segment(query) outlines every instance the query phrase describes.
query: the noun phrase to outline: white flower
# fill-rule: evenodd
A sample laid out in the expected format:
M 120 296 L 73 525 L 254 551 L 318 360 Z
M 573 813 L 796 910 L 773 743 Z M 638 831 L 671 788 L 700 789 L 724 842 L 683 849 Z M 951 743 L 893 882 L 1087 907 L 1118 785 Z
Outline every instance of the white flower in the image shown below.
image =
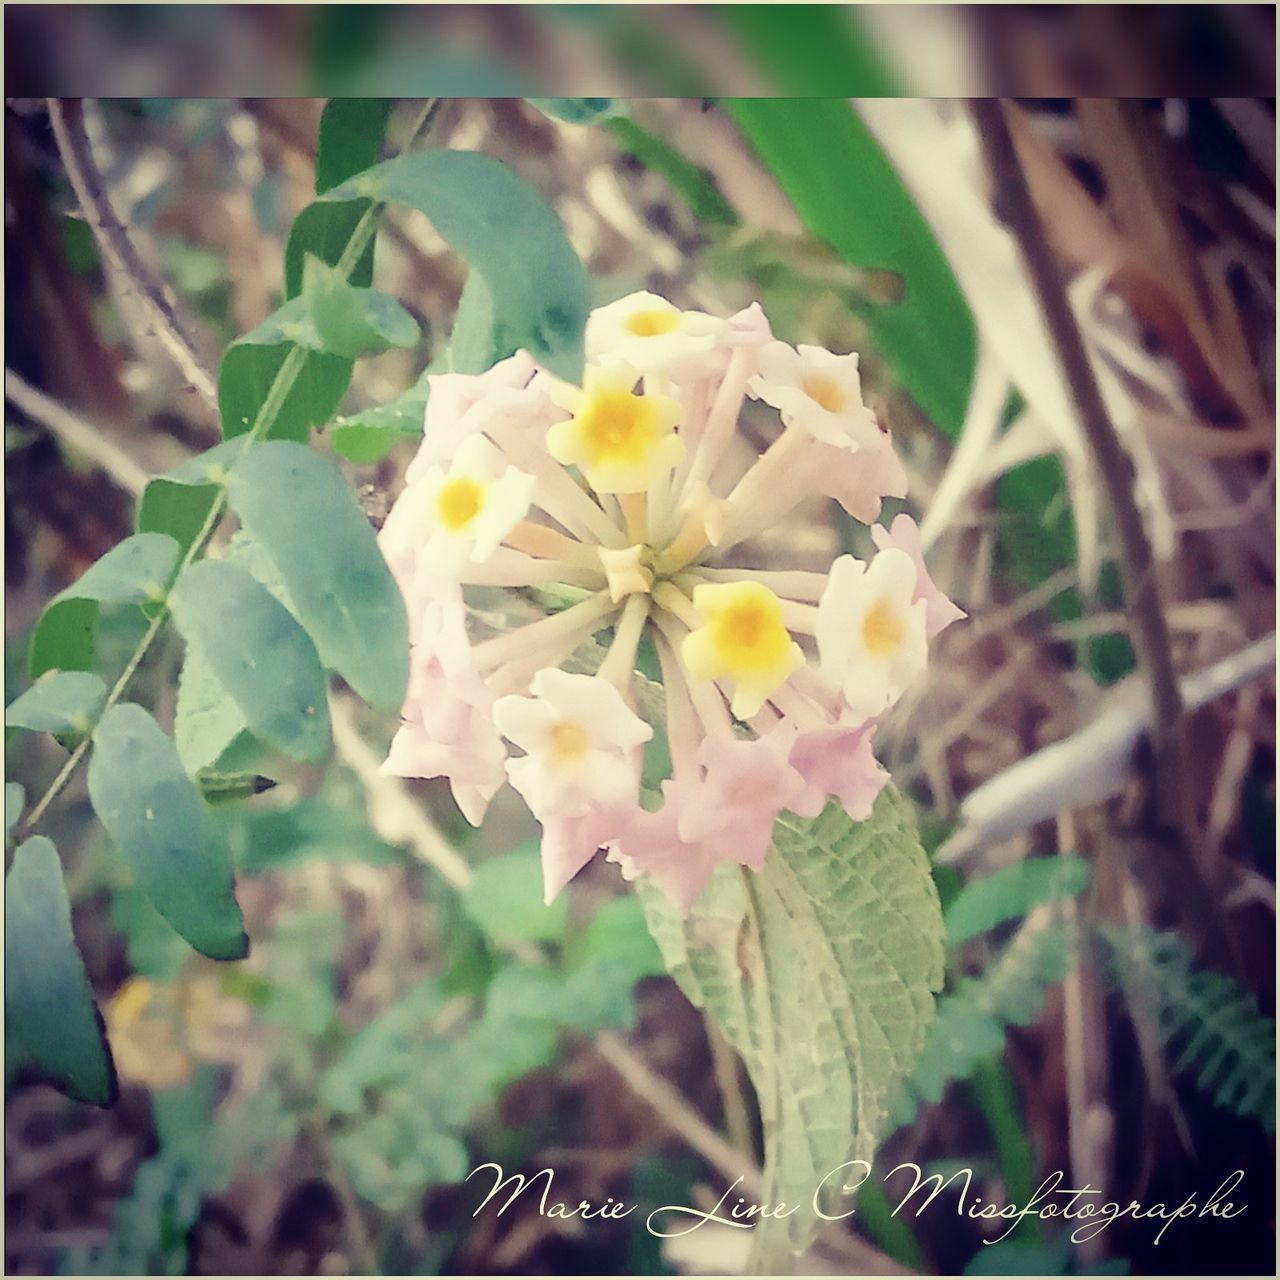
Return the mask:
M 529 686 L 534 696 L 507 695 L 496 702 L 493 719 L 502 735 L 526 752 L 524 757 L 507 761 L 510 782 L 524 796 L 536 817 L 580 817 L 594 809 L 635 803 L 640 774 L 634 751 L 652 737 L 652 729 L 629 709 L 615 686 L 600 677 L 569 673 L 551 667 L 538 672 Z
M 637 292 L 594 311 L 588 319 L 585 335 L 587 360 L 605 369 L 625 365 L 641 373 L 678 378 L 699 370 L 726 331 L 726 321 L 701 312 L 680 310 L 667 300 L 648 292 Z
M 534 477 L 511 466 L 504 466 L 505 458 L 484 436 L 472 435 L 461 442 L 448 469 L 439 465 L 429 468 L 420 481 L 421 518 L 425 535 L 424 557 L 429 564 L 441 570 L 487 560 L 511 531 L 521 522 L 529 511 L 535 487 Z
M 762 347 L 758 373 L 749 381 L 749 393 L 778 409 L 785 425 L 800 428 L 820 442 L 854 451 L 875 444 L 880 433 L 874 416 L 862 400 L 857 354 L 837 355 L 818 347 L 802 345 L 795 349 L 777 340 Z
M 876 555 L 868 565 L 847 554 L 836 558 L 818 606 L 816 634 L 822 672 L 842 690 L 851 713 L 868 718 L 882 713 L 898 699 L 911 681 L 923 673 L 927 663 L 926 602 L 914 601 L 917 574 L 909 554 L 892 547 Z

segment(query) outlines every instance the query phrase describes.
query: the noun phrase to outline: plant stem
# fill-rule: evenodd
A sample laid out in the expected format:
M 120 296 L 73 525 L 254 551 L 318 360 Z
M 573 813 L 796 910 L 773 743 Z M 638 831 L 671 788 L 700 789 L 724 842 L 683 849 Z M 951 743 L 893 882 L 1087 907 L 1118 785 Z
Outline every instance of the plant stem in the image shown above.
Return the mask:
M 107 697 L 97 719 L 72 752 L 43 795 L 24 818 L 15 832 L 16 844 L 27 838 L 74 774 L 87 753 L 95 730 L 110 709 L 119 702 L 170 615 L 167 604 L 162 603 Z M 277 372 L 247 436 L 246 450 L 269 433 L 304 367 L 309 353 L 304 347 L 293 345 Z M 348 277 L 372 239 L 382 206 L 373 202 L 355 226 L 336 267 Z M 217 528 L 226 509 L 226 486 L 223 482 L 203 524 L 176 568 L 175 579 L 201 555 Z M 160 307 L 160 317 L 170 325 L 170 351 L 182 350 L 186 357 L 178 362 L 184 371 L 201 368 L 194 349 L 173 322 L 171 313 Z M 113 242 L 113 254 L 123 271 L 131 275 L 129 264 L 138 261 L 123 227 L 111 213 L 110 223 L 119 235 Z M 62 104 L 51 99 L 50 111 L 63 126 L 64 159 L 72 156 L 77 148 L 66 138 Z M 106 225 L 100 210 L 86 204 L 86 212 L 98 229 Z M 437 102 L 425 109 L 414 133 L 430 121 Z M 82 182 L 72 180 L 83 203 L 91 199 Z M 150 298 L 151 292 L 137 285 L 139 293 Z M 121 251 L 120 238 L 129 250 Z M 110 209 L 103 191 L 102 202 Z

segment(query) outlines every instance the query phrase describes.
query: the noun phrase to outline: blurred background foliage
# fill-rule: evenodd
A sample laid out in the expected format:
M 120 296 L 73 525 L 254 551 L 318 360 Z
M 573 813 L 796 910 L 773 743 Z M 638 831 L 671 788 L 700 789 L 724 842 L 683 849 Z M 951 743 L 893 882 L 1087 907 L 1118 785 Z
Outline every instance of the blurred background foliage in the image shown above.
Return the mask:
M 6 1263 L 20 1273 L 673 1273 L 739 1269 L 743 1234 L 707 1226 L 681 1243 L 655 1240 L 642 1221 L 660 1203 L 712 1205 L 730 1179 L 711 1139 L 755 1149 L 757 1117 L 737 1063 L 665 976 L 636 899 L 597 865 L 552 909 L 541 906 L 533 831 L 507 806 L 472 833 L 435 783 L 387 788 L 375 768 L 392 726 L 363 712 L 327 763 L 274 767 L 272 791 L 215 813 L 235 860 L 253 955 L 229 966 L 192 956 L 123 874 L 74 789 L 46 824 L 63 852 L 77 938 L 108 1025 L 124 1089 L 116 1109 L 100 1113 L 67 1101 L 18 1070 L 8 1076 Z M 1253 682 L 1196 714 L 1191 737 L 1203 869 L 1233 952 L 1219 956 L 1180 922 L 1161 843 L 1133 782 L 1105 805 L 1075 808 L 935 866 L 949 927 L 949 977 L 933 1038 L 902 1100 L 879 1167 L 915 1159 L 932 1172 L 972 1167 L 984 1200 L 1024 1199 L 1056 1168 L 1145 1203 L 1208 1194 L 1233 1168 L 1245 1168 L 1250 1213 L 1218 1232 L 1175 1224 L 1161 1250 L 1144 1224 L 1120 1223 L 1081 1249 L 1032 1219 L 996 1248 L 949 1208 L 895 1218 L 891 1192 L 868 1185 L 851 1232 L 824 1239 L 800 1270 L 1004 1273 L 1214 1272 L 1228 1243 L 1235 1268 L 1261 1271 L 1272 1252 L 1274 1073 L 1274 742 L 1271 686 Z M 909 463 L 915 510 L 928 510 L 975 425 L 970 400 L 990 306 L 910 177 L 914 116 L 894 126 L 837 100 L 523 101 L 462 91 L 442 108 L 431 143 L 496 155 L 551 200 L 591 274 L 598 303 L 643 286 L 718 313 L 761 299 L 779 337 L 862 351 L 866 387 Z M 1274 610 L 1274 106 L 1174 98 L 1145 102 L 1141 125 L 1159 137 L 1197 269 L 1225 283 L 1245 344 L 1235 352 L 1173 291 L 1153 297 L 1143 235 L 1116 198 L 1107 140 L 1069 102 L 1026 100 L 1018 109 L 1037 150 L 1048 231 L 1071 279 L 1103 269 L 1094 309 L 1162 485 L 1149 497 L 1174 531 L 1160 561 L 1180 670 L 1198 670 L 1264 633 Z M 1009 369 L 989 412 L 992 443 L 935 535 L 935 576 L 972 614 L 946 637 L 927 685 L 883 735 L 894 778 L 919 802 L 931 852 L 957 838 L 957 801 L 1033 751 L 1090 723 L 1134 666 L 1108 534 L 1089 567 L 1093 488 L 1060 439 L 1025 428 L 1035 388 Z M 96 249 L 67 184 L 42 105 L 16 99 L 6 110 L 8 367 L 49 400 L 6 399 L 6 704 L 21 691 L 28 632 L 48 599 L 132 528 L 131 464 L 153 474 L 214 442 L 213 423 Z M 208 360 L 271 312 L 285 289 L 285 234 L 314 189 L 319 100 L 138 98 L 90 103 L 85 121 L 114 206 Z M 362 362 L 343 410 L 350 422 L 409 391 L 450 330 L 463 281 L 460 264 L 419 217 L 389 213 L 378 238 L 375 277 L 423 326 L 423 346 Z M 721 15 L 752 75 L 786 87 L 810 72 L 815 31 L 834 78 L 856 74 L 881 93 L 904 81 L 835 11 L 796 5 L 784 40 L 768 5 Z M 631 1218 L 577 1225 L 527 1213 L 471 1216 L 481 1196 L 464 1175 L 487 1159 L 527 1173 L 554 1166 L 559 1196 L 640 1203 Z M 360 91 L 377 50 L 395 46 L 396 14 L 355 24 L 343 5 L 300 14 L 285 5 L 271 29 L 306 37 L 316 73 Z M 599 48 L 645 52 L 667 91 L 708 96 L 723 76 L 662 24 L 596 9 L 541 19 L 589 28 Z M 990 202 L 959 106 L 936 108 L 941 182 L 969 172 L 975 201 Z M 375 523 L 384 514 L 411 445 L 375 457 L 347 449 L 351 480 Z M 160 29 L 179 51 L 199 20 L 123 11 L 78 21 L 144 48 Z M 54 741 L 11 734 L 7 775 L 36 795 L 62 758 Z M 819 518 L 777 532 L 790 557 L 829 558 L 858 532 Z M 157 648 L 143 673 L 143 700 L 171 716 L 178 645 Z M 104 610 L 98 648 L 121 666 L 146 619 L 126 608 Z M 442 839 L 475 869 L 462 890 L 437 874 L 429 840 Z M 513 64 L 477 54 L 466 83 L 511 93 Z M 1224 65 L 1249 67 L 1257 50 L 1223 38 Z M 66 431 L 61 414 L 89 427 L 107 452 Z M 421 104 L 404 103 L 387 123 L 394 139 Z M 73 54 L 55 41 L 31 74 Z

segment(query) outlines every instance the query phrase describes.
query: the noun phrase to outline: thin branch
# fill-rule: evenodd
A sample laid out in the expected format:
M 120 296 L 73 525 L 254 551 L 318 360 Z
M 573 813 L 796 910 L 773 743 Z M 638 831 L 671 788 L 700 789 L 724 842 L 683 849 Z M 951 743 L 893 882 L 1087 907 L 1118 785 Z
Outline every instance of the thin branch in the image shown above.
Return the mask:
M 82 100 L 49 98 L 48 103 L 51 124 L 67 176 L 106 260 L 122 281 L 141 302 L 155 333 L 184 377 L 216 415 L 219 408 L 216 381 L 195 350 L 161 284 L 155 281 L 112 206 L 102 174 L 98 170 L 84 124 Z
M 1187 755 L 1183 705 L 1152 549 L 1135 496 L 1135 468 L 1110 419 L 1045 230 L 1017 156 L 1004 106 L 998 99 L 975 100 L 972 107 L 994 179 L 997 208 L 1018 241 L 1043 312 L 1056 353 L 1110 506 L 1117 534 L 1127 610 L 1132 618 L 1131 636 L 1138 662 L 1150 693 L 1151 792 L 1155 818 L 1168 833 L 1184 874 L 1173 879 L 1186 915 L 1197 922 L 1216 951 L 1230 948 L 1212 912 L 1213 899 L 1195 856 L 1198 839 Z
M 13 370 L 5 368 L 5 397 L 35 422 L 49 431 L 72 450 L 82 455 L 104 471 L 125 491 L 135 496 L 140 495 L 150 478 L 145 469 L 130 455 L 97 428 L 83 420 L 64 406 L 31 386 Z

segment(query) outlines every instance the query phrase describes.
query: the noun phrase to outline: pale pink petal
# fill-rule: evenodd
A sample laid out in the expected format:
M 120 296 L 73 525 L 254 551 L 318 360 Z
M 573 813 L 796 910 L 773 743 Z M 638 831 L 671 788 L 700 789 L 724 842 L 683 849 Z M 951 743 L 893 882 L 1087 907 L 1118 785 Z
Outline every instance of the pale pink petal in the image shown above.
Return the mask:
M 870 817 L 874 803 L 890 776 L 875 759 L 872 750 L 873 723 L 859 726 L 839 726 L 800 734 L 791 750 L 790 762 L 804 780 L 804 790 L 792 801 L 791 808 L 801 816 L 814 817 L 821 813 L 829 796 L 838 799 L 852 820 L 862 821 Z
M 871 534 L 878 549 L 896 548 L 905 552 L 912 558 L 917 570 L 915 599 L 927 601 L 926 624 L 927 636 L 930 640 L 952 623 L 968 616 L 934 584 L 925 563 L 918 525 L 907 513 L 900 513 L 887 529 L 879 525 L 872 525 Z

